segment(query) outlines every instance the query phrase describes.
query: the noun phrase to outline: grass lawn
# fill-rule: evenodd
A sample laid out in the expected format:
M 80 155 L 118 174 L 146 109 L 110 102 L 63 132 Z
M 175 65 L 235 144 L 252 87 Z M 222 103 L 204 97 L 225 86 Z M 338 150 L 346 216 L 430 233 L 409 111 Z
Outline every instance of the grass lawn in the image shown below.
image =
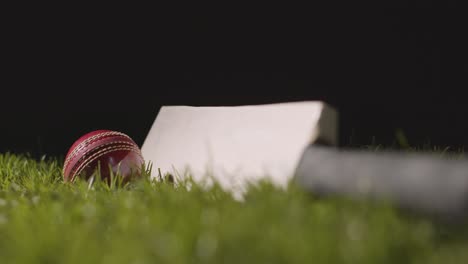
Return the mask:
M 103 184 L 96 184 L 91 188 L 84 182 L 65 184 L 62 180 L 60 160 L 44 160 L 39 162 L 26 156 L 0 154 L 0 263 L 107 263 L 111 264 L 128 263 L 342 263 L 468 263 L 468 233 L 466 224 L 446 224 L 420 216 L 409 215 L 394 209 L 389 205 L 360 201 L 347 201 L 343 199 L 318 199 L 292 185 L 286 190 L 276 188 L 266 182 L 250 188 L 243 203 L 235 200 L 217 186 L 205 190 L 191 182 L 175 186 L 169 183 L 154 183 L 145 179 L 123 188 L 109 187 Z

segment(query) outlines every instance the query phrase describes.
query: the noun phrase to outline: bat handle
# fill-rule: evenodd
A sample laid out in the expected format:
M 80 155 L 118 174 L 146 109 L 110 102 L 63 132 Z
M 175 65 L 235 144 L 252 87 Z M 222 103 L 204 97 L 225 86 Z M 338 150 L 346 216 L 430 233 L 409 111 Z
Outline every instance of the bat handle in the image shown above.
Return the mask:
M 398 152 L 376 152 L 360 150 L 341 150 L 331 147 L 316 145 L 310 145 L 305 150 L 297 167 L 294 180 L 301 187 L 319 196 L 342 195 L 357 198 L 385 199 L 400 207 L 426 213 L 452 217 L 464 216 L 467 212 L 468 206 L 468 163 L 466 159 L 443 158 L 439 155 L 429 154 Z

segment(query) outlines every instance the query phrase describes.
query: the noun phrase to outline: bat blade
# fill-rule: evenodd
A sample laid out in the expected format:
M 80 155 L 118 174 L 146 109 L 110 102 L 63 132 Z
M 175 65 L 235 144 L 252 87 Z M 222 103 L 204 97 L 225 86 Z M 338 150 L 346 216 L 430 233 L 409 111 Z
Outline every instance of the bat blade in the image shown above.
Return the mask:
M 268 178 L 280 186 L 285 186 L 292 177 L 302 154 L 303 150 L 312 142 L 325 142 L 331 145 L 337 144 L 337 112 L 330 106 L 320 101 L 306 101 L 285 103 L 247 106 L 213 107 L 169 106 L 162 107 L 142 146 L 142 154 L 146 161 L 153 163 L 153 167 L 160 168 L 163 173 L 167 172 L 177 176 L 183 176 L 187 170 L 195 180 L 202 180 L 209 174 L 228 190 L 241 187 L 246 183 Z M 153 170 L 153 174 L 158 170 Z

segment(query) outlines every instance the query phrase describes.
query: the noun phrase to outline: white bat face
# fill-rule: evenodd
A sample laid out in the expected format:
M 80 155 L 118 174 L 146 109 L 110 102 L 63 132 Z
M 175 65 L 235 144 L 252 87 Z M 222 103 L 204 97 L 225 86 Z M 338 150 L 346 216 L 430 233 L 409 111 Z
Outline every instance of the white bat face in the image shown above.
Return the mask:
M 183 177 L 188 170 L 195 181 L 202 181 L 209 174 L 228 190 L 240 190 L 246 182 L 253 182 L 268 177 L 276 184 L 284 187 L 293 175 L 299 161 L 304 150 L 310 143 L 318 141 L 333 145 L 337 145 L 337 113 L 333 108 L 322 102 L 314 101 L 298 102 L 249 106 L 215 107 L 166 106 L 162 107 L 142 146 L 142 153 L 145 161 L 153 164 L 153 177 L 157 175 L 159 167 L 162 173 L 170 173 L 177 178 Z

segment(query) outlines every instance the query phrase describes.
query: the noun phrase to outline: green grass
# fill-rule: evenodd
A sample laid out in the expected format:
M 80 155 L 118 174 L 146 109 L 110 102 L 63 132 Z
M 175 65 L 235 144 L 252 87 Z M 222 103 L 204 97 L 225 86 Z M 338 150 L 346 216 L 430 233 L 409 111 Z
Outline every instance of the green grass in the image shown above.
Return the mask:
M 9 154 L 0 154 L 0 263 L 136 263 L 364 263 L 468 263 L 468 232 L 465 224 L 449 225 L 419 216 L 409 215 L 394 209 L 390 205 L 359 201 L 349 201 L 342 199 L 317 199 L 292 185 L 286 190 L 279 189 L 266 182 L 250 187 L 243 203 L 233 199 L 217 185 L 205 190 L 191 181 L 175 186 L 169 183 L 158 183 L 145 179 L 125 187 L 109 187 L 103 184 L 95 184 L 91 189 L 86 182 L 64 184 L 61 177 L 61 160 L 48 160 L 36 161 L 28 157 Z

